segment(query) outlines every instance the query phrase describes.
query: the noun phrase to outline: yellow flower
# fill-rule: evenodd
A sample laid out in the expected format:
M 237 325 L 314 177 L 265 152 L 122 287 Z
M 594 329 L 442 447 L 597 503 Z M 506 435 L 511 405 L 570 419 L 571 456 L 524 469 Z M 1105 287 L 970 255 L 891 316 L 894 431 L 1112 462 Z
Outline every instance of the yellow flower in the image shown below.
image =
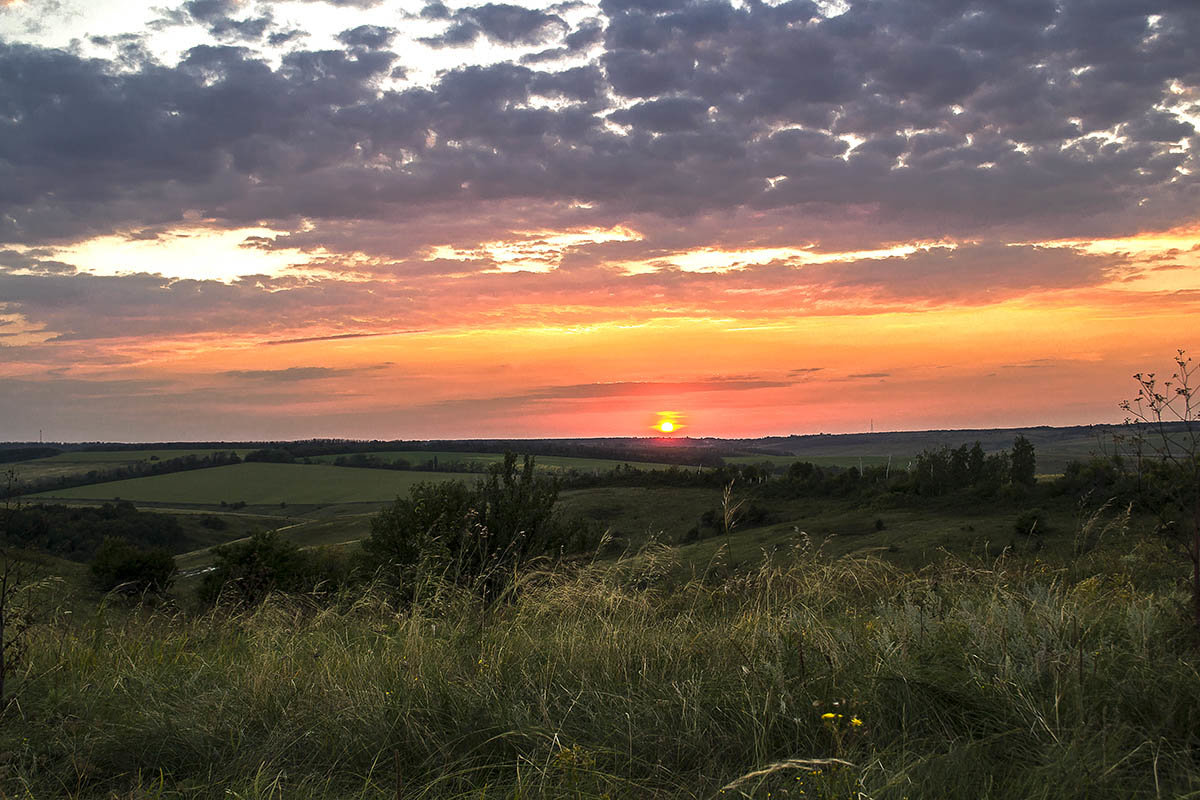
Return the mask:
M 863 724 L 862 720 L 857 717 L 852 717 L 850 721 L 850 725 L 857 727 Z
M 822 720 L 833 720 L 842 718 L 842 714 L 837 714 L 830 712 L 822 714 Z

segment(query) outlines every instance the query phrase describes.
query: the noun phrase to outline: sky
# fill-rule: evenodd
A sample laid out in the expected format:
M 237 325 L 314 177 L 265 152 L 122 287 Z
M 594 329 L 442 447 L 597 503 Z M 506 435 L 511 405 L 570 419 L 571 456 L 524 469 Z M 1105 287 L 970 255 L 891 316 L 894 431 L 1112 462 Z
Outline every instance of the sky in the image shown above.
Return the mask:
M 679 436 L 740 436 L 1121 422 L 1135 371 L 1169 372 L 1177 349 L 1200 353 L 1200 4 L 1192 0 L 572 0 L 515 4 L 365 0 L 0 0 L 0 440 L 101 441 L 647 436 L 666 418 Z

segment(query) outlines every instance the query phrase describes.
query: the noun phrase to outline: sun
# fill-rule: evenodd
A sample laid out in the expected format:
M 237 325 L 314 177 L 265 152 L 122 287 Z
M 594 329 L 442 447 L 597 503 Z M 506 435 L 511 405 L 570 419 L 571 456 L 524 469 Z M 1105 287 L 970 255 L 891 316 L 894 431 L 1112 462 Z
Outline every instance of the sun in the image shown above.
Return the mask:
M 686 417 L 678 411 L 658 411 L 653 416 L 648 427 L 658 435 L 674 436 L 680 434 L 686 427 Z

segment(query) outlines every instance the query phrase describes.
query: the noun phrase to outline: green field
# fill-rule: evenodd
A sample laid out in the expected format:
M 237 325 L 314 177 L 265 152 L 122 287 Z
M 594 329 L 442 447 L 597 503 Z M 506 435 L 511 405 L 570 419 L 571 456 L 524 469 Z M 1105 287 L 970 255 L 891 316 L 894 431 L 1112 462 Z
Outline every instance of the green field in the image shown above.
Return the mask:
M 769 464 L 774 467 L 786 469 L 790 465 L 799 461 L 808 462 L 821 466 L 858 467 L 884 466 L 891 463 L 894 468 L 902 471 L 908 460 L 892 459 L 886 455 L 870 455 L 842 454 L 840 455 L 758 455 L 730 456 L 723 458 L 726 463 L 739 465 L 752 464 L 756 465 Z
M 136 502 L 212 506 L 227 503 L 243 502 L 251 506 L 289 504 L 308 505 L 325 505 L 333 503 L 386 502 L 406 494 L 415 483 L 457 479 L 470 482 L 478 479 L 477 475 L 467 474 L 358 469 L 325 465 L 276 464 L 255 462 L 89 485 L 34 495 L 28 499 L 43 501 L 58 499 L 104 501 L 119 498 Z
M 498 453 L 411 450 L 407 451 L 389 451 L 366 453 L 349 453 L 318 456 L 310 459 L 317 462 L 332 464 L 337 458 L 347 458 L 357 455 L 363 455 L 387 462 L 398 460 L 403 460 L 416 467 L 436 459 L 440 465 L 466 464 L 484 466 L 503 462 L 504 455 Z M 664 463 L 591 458 L 537 455 L 534 459 L 538 467 L 557 470 L 576 470 L 582 472 L 601 472 L 610 470 L 622 464 L 629 464 L 640 469 L 666 469 L 673 465 Z
M 108 470 L 154 460 L 163 461 L 193 455 L 202 457 L 218 452 L 237 452 L 230 448 L 210 448 L 206 449 L 175 449 L 96 451 L 72 451 L 49 457 L 4 465 L 12 468 L 21 481 L 70 475 L 85 474 L 93 470 Z M 248 451 L 243 448 L 237 455 L 244 455 Z
M 890 456 L 893 468 L 902 469 L 922 451 L 946 447 L 954 448 L 979 441 L 987 453 L 1010 450 L 1017 434 L 1026 437 L 1036 448 L 1038 474 L 1059 474 L 1071 460 L 1085 460 L 1112 447 L 1112 436 L 1117 426 L 1079 426 L 1063 428 L 1041 427 L 1021 429 L 910 431 L 829 435 L 811 435 L 744 440 L 746 448 L 769 451 L 772 455 L 751 454 L 725 458 L 731 463 L 760 463 L 767 460 L 777 464 L 788 464 L 797 461 L 843 466 L 857 466 L 860 457 L 865 465 L 886 463 Z

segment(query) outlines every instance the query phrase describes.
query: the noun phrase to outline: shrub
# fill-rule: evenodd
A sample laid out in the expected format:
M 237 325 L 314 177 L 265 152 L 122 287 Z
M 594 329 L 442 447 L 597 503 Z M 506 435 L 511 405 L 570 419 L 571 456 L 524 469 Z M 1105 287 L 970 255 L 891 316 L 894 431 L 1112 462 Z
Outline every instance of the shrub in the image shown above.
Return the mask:
M 472 586 L 488 597 L 504 586 L 515 569 L 535 555 L 583 548 L 594 538 L 586 528 L 560 520 L 553 511 L 559 489 L 554 479 L 536 473 L 533 457 L 527 455 L 519 469 L 515 454 L 507 454 L 502 464 L 491 465 L 487 477 L 472 488 L 461 482 L 422 483 L 411 488 L 409 498 L 400 498 L 372 520 L 371 533 L 362 547 L 373 564 L 391 570 L 408 595 L 419 574 L 441 574 L 458 583 Z
M 123 594 L 138 595 L 149 593 L 164 595 L 169 590 L 177 571 L 176 563 L 170 553 L 160 548 L 142 549 L 123 539 L 108 537 L 102 542 L 91 565 L 91 575 L 94 584 L 102 591 L 117 591 Z
M 201 601 L 211 604 L 223 598 L 245 605 L 256 605 L 273 592 L 297 592 L 311 590 L 324 578 L 317 560 L 294 545 L 284 540 L 274 531 L 255 533 L 249 539 L 224 545 L 215 549 L 215 569 L 206 575 L 200 589 Z

